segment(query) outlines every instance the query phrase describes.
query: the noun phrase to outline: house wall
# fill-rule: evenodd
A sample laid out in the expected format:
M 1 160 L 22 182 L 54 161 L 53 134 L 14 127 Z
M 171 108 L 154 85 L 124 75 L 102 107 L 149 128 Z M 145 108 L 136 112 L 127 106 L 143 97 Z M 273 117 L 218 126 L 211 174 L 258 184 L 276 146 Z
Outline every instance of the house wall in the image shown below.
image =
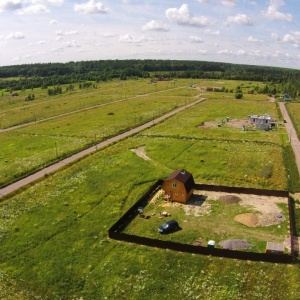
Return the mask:
M 170 196 L 169 198 L 170 200 L 182 203 L 186 203 L 189 197 L 189 196 L 186 191 L 184 184 L 179 181 L 176 179 L 171 179 L 173 180 L 168 180 L 163 182 L 162 188 L 165 192 L 165 195 L 169 195 Z M 176 184 L 176 187 L 173 186 L 173 184 Z

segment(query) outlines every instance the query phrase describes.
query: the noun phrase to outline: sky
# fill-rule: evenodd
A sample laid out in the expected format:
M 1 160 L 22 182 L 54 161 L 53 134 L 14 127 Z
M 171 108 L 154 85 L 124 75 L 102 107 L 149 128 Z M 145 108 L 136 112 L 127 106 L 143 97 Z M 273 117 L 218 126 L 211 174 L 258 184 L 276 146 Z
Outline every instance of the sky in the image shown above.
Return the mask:
M 166 0 L 45 0 L 0 0 L 0 66 L 37 63 L 80 61 L 110 59 L 157 59 L 213 61 L 255 65 L 272 66 L 300 69 L 300 0 L 194 0 L 188 1 Z

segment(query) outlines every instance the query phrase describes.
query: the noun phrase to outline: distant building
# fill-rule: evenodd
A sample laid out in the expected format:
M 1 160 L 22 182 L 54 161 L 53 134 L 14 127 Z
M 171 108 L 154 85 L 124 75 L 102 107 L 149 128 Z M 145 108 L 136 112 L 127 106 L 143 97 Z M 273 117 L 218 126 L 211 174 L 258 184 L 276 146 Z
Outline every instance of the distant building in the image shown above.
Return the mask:
M 281 98 L 285 101 L 292 101 L 292 98 L 286 93 L 285 93 L 279 97 Z
M 248 118 L 250 125 L 253 125 L 257 128 L 255 129 L 264 130 L 271 130 L 274 125 L 275 127 L 277 120 L 273 118 L 269 115 L 266 114 L 262 116 L 256 115 L 248 115 Z
M 184 203 L 186 203 L 191 196 L 192 196 L 195 184 L 192 174 L 183 169 L 182 170 L 178 170 L 173 172 L 170 176 L 165 179 L 163 185 L 162 184 L 162 189 L 164 192 L 164 198 L 170 200 L 177 202 Z

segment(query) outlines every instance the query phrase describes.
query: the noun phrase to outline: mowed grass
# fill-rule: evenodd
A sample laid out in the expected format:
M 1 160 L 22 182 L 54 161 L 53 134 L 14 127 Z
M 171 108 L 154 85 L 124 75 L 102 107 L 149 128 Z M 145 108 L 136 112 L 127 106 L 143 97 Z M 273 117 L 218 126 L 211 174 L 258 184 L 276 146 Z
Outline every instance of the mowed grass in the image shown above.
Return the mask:
M 74 91 L 64 93 L 68 85 L 62 85 L 63 94 L 54 96 L 48 96 L 48 89 L 43 89 L 37 88 L 33 90 L 17 91 L 19 96 L 15 97 L 5 94 L 0 99 L 0 129 L 5 128 L 24 123 L 33 122 L 55 116 L 68 113 L 79 110 L 87 109 L 94 106 L 125 100 L 140 95 L 154 94 L 171 90 L 168 94 L 174 96 L 173 90 L 189 86 L 189 81 L 185 79 L 162 82 L 158 82 L 154 84 L 149 83 L 149 79 L 139 79 L 137 80 L 120 81 L 114 80 L 115 81 L 97 83 L 91 82 L 95 86 L 87 89 L 79 89 L 79 83 L 74 84 Z M 179 92 L 175 93 L 179 96 L 193 96 L 198 92 L 185 89 L 185 92 Z M 24 101 L 29 94 L 35 94 L 35 100 L 31 101 Z
M 164 178 L 168 171 L 139 157 L 129 150 L 140 145 L 140 138 L 130 138 L 126 140 L 97 153 L 62 171 L 51 176 L 0 204 L 0 216 L 1 250 L 0 266 L 1 274 L 0 293 L 2 300 L 19 294 L 21 299 L 33 299 L 37 297 L 44 299 L 127 299 L 197 299 L 201 298 L 214 299 L 298 299 L 298 291 L 300 287 L 300 274 L 298 264 L 288 265 L 222 259 L 199 255 L 194 255 L 162 250 L 108 240 L 107 230 L 157 179 Z M 173 147 L 179 149 L 178 143 L 174 142 Z
M 124 101 L 85 111 L 80 112 L 59 118 L 27 126 L 22 128 L 0 133 L 1 142 L 0 145 L 0 186 L 13 181 L 28 173 L 50 164 L 58 159 L 65 157 L 97 143 L 111 137 L 151 120 L 175 108 L 186 104 L 197 99 L 197 92 L 185 86 L 186 92 L 182 96 L 170 95 L 164 97 L 163 92 L 155 95 L 151 94 L 137 97 Z

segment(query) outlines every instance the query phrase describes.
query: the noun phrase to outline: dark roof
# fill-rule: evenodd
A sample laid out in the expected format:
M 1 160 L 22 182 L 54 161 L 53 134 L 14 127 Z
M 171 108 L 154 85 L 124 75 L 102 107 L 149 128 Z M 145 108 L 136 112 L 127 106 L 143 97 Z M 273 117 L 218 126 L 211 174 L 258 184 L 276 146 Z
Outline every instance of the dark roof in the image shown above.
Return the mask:
M 184 184 L 186 191 L 189 192 L 192 188 L 193 190 L 195 183 L 192 174 L 183 169 L 175 171 L 165 180 L 169 180 L 176 179 Z

